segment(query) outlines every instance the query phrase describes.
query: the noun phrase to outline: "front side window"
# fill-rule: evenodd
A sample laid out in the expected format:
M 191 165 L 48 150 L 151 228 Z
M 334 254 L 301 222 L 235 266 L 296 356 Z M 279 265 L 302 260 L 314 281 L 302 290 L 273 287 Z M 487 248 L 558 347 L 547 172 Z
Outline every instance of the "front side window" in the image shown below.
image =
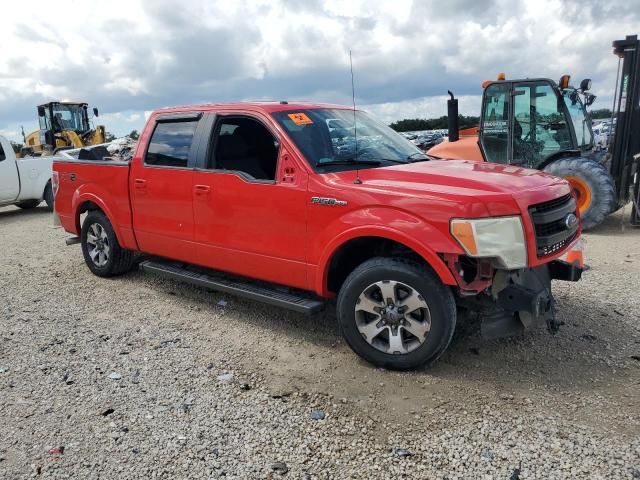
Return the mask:
M 198 121 L 176 121 L 174 122 L 162 122 L 157 124 L 150 141 L 147 153 L 145 159 L 145 165 L 162 166 L 187 168 L 188 158 Z
M 346 109 L 305 109 L 303 110 L 276 112 L 273 116 L 304 155 L 313 169 L 321 173 L 354 169 L 366 167 L 371 168 L 428 159 L 419 149 L 392 129 L 378 122 L 364 112 L 356 111 Z
M 260 122 L 252 118 L 240 116 L 221 117 L 216 127 L 217 135 L 213 155 L 209 162 L 209 167 L 221 170 L 240 172 L 253 179 L 275 181 L 279 147 L 279 143 L 269 130 Z

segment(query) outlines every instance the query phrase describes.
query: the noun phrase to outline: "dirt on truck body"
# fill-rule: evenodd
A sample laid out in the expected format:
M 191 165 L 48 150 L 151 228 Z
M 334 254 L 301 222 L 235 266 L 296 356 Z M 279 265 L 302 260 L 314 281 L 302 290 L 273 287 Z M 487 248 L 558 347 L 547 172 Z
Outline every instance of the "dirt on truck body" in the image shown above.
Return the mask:
M 473 162 L 431 160 L 412 144 L 365 113 L 341 106 L 303 103 L 270 102 L 179 107 L 152 112 L 130 161 L 58 159 L 54 164 L 55 211 L 64 229 L 78 238 L 89 270 L 104 277 L 125 273 L 138 263 L 143 270 L 307 313 L 318 312 L 329 298 L 337 298 L 337 316 L 344 338 L 353 350 L 375 365 L 402 370 L 434 362 L 448 347 L 456 324 L 457 306 L 482 312 L 482 331 L 491 337 L 515 333 L 540 325 L 557 330 L 551 279 L 578 281 L 582 268 L 560 259 L 580 240 L 579 213 L 568 182 L 542 172 L 513 166 Z

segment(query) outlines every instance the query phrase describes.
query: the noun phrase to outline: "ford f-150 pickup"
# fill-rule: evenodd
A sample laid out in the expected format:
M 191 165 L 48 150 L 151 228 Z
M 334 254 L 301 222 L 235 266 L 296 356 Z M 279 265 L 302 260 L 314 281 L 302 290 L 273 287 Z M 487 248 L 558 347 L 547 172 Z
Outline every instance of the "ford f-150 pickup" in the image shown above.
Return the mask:
M 52 168 L 52 157 L 39 157 L 17 158 L 9 141 L 0 135 L 0 206 L 15 205 L 24 209 L 35 208 L 45 200 L 48 208 L 53 208 L 53 194 L 51 182 Z
M 362 112 L 339 105 L 280 102 L 199 105 L 164 109 L 151 113 L 130 162 L 106 157 L 96 160 L 57 159 L 54 164 L 55 211 L 64 229 L 74 235 L 67 243 L 80 243 L 87 266 L 96 275 L 106 277 L 125 273 L 137 265 L 143 270 L 308 313 L 320 311 L 327 299 L 336 298 L 337 319 L 347 343 L 360 355 L 377 366 L 404 370 L 433 362 L 448 348 L 456 325 L 457 307 L 480 311 L 482 333 L 489 337 L 517 333 L 539 324 L 553 332 L 558 328 L 550 280 L 579 280 L 582 270 L 578 265 L 560 260 L 580 238 L 580 225 L 574 197 L 566 181 L 544 173 L 515 166 L 473 162 L 433 160 L 395 132 Z

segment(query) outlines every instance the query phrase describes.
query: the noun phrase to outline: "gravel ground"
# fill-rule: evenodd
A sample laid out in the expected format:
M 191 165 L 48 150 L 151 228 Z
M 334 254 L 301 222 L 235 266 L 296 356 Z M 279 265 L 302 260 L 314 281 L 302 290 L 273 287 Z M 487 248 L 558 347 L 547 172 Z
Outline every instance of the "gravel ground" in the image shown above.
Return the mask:
M 355 356 L 340 338 L 331 312 L 311 318 L 136 272 L 110 281 L 93 276 L 84 265 L 79 246 L 65 247 L 65 232 L 50 228 L 51 216 L 41 208 L 30 212 L 4 207 L 0 215 L 0 479 L 37 477 L 90 479 L 165 478 L 335 478 L 495 478 L 499 479 L 560 478 L 640 478 L 640 230 L 621 229 L 623 216 L 616 215 L 587 238 L 589 270 L 580 284 L 555 284 L 560 316 L 566 323 L 555 337 L 540 330 L 515 339 L 482 341 L 472 328 L 462 328 L 449 351 L 433 369 L 400 374 L 372 368 Z

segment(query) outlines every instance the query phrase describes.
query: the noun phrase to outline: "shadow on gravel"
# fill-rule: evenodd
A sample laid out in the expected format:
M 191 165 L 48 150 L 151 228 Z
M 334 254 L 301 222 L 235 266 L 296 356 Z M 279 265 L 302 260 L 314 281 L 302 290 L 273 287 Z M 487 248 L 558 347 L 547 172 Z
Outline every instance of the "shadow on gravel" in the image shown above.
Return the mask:
M 503 388 L 526 386 L 534 388 L 544 388 L 548 386 L 567 387 L 589 384 L 596 387 L 599 382 L 609 382 L 628 377 L 629 372 L 616 367 L 610 357 L 620 351 L 611 351 L 611 345 L 615 345 L 618 350 L 622 348 L 621 339 L 630 339 L 633 335 L 632 329 L 626 322 L 606 321 L 610 310 L 608 305 L 591 299 L 563 298 L 559 308 L 559 315 L 567 322 L 555 336 L 543 329 L 527 332 L 521 336 L 488 341 L 479 337 L 478 324 L 472 319 L 461 319 L 450 349 L 432 368 L 409 372 L 411 376 L 455 381 L 463 378 Z M 328 305 L 325 312 L 309 317 L 285 310 L 140 273 L 140 279 L 151 284 L 160 294 L 170 295 L 187 307 L 194 304 L 213 315 L 221 311 L 220 302 L 225 305 L 225 319 L 240 322 L 254 331 L 260 331 L 271 337 L 281 351 L 286 350 L 287 357 L 306 356 L 306 348 L 315 348 L 314 362 L 325 363 L 328 369 L 336 360 L 336 355 L 341 355 L 339 362 L 346 361 L 345 369 L 381 371 L 361 360 L 345 346 L 340 336 L 332 304 Z M 308 376 L 304 371 L 301 366 L 301 375 Z
M 46 215 L 51 215 L 51 211 L 47 209 L 43 203 L 41 206 L 31 209 L 21 209 L 17 207 L 4 208 L 0 209 L 0 224 L 4 224 L 7 225 L 13 223 L 18 220 Z

